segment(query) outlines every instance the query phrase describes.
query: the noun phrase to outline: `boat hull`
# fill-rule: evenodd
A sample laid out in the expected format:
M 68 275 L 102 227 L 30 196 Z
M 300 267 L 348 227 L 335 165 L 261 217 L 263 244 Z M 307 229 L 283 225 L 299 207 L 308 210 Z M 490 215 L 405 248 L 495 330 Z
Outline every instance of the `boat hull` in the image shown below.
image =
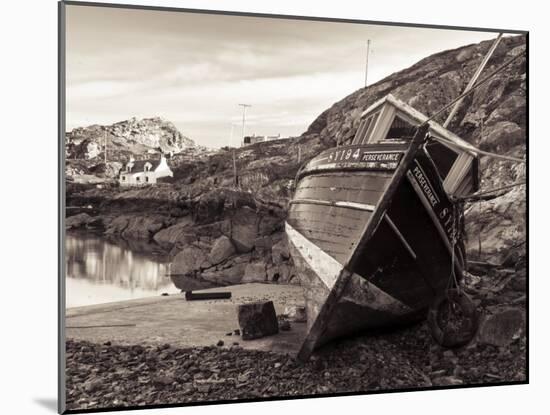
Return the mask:
M 291 203 L 286 228 L 291 253 L 305 289 L 308 323 L 310 351 L 332 339 L 360 331 L 412 321 L 424 315 L 427 308 L 449 285 L 454 277 L 460 274 L 464 263 L 461 251 L 456 246 L 458 211 L 446 195 L 432 161 L 424 150 L 419 150 L 408 156 L 397 178 L 397 167 L 410 149 L 406 146 L 371 146 L 340 148 L 346 154 L 356 154 L 359 148 L 359 157 L 356 161 L 334 163 L 325 152 L 309 163 L 306 170 L 299 175 L 295 196 Z M 323 316 L 321 325 L 317 320 L 327 302 L 332 302 L 330 313 Z M 379 160 L 369 164 L 362 159 Z M 365 228 L 372 229 L 366 237 Z

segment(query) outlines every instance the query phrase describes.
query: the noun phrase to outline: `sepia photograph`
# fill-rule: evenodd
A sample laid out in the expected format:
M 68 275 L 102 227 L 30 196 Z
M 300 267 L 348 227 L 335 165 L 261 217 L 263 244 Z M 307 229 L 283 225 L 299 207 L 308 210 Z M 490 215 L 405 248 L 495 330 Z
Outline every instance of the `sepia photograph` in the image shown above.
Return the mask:
M 529 32 L 520 30 L 435 26 L 420 24 L 61 1 L 59 5 L 60 280 L 59 285 L 60 349 L 59 412 L 69 413 L 488 386 L 528 384 L 528 258 L 527 205 Z

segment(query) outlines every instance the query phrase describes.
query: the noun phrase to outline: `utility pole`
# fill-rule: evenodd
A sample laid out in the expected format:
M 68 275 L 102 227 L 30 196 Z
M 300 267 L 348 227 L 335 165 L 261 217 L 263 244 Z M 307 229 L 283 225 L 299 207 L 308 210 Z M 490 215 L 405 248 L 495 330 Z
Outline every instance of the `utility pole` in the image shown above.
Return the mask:
M 369 39 L 368 38 L 367 43 L 366 59 L 365 74 L 365 80 L 364 84 L 365 88 L 367 86 L 368 74 L 369 52 L 370 54 L 370 44 L 371 40 Z
M 245 130 L 245 122 L 246 110 L 247 108 L 253 106 L 249 104 L 237 104 L 243 108 L 242 127 L 242 142 L 244 142 Z
M 105 166 L 107 169 L 107 132 L 105 129 L 104 134 L 104 160 Z

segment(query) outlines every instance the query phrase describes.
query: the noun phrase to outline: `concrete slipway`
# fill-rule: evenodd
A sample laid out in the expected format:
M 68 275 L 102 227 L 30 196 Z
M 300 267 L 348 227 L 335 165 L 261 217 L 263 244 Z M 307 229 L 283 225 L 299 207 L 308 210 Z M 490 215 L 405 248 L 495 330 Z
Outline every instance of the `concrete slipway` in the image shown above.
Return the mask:
M 253 283 L 195 291 L 202 292 L 232 291 L 232 299 L 226 300 L 186 301 L 183 294 L 178 294 L 89 306 L 70 308 L 66 310 L 66 339 L 85 340 L 97 343 L 110 342 L 118 344 L 168 344 L 178 347 L 211 346 L 222 340 L 227 347 L 237 341 L 242 348 L 286 353 L 296 353 L 305 334 L 306 323 L 292 323 L 291 331 L 282 331 L 276 335 L 255 340 L 243 341 L 239 335 L 226 336 L 238 328 L 237 313 L 238 304 L 263 300 L 272 300 L 277 314 L 282 314 L 286 306 L 304 305 L 303 288 L 294 286 Z

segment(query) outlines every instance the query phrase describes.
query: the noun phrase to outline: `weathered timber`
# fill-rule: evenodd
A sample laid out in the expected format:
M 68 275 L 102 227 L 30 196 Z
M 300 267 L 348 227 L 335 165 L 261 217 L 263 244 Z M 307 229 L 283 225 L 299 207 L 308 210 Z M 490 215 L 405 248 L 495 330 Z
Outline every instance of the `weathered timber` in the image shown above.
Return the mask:
M 309 358 L 328 323 L 329 318 L 345 290 L 350 280 L 354 273 L 349 269 L 353 269 L 363 253 L 366 245 L 382 220 L 394 194 L 408 170 L 420 147 L 424 142 L 430 126 L 425 125 L 417 129 L 408 149 L 394 173 L 391 181 L 372 215 L 365 225 L 362 231 L 357 245 L 350 255 L 332 288 L 329 293 L 309 331 L 309 332 L 297 356 L 299 360 L 304 361 Z
M 210 292 L 194 293 L 191 291 L 186 291 L 185 294 L 185 299 L 188 301 L 202 300 L 225 299 L 230 299 L 232 294 L 231 292 Z

